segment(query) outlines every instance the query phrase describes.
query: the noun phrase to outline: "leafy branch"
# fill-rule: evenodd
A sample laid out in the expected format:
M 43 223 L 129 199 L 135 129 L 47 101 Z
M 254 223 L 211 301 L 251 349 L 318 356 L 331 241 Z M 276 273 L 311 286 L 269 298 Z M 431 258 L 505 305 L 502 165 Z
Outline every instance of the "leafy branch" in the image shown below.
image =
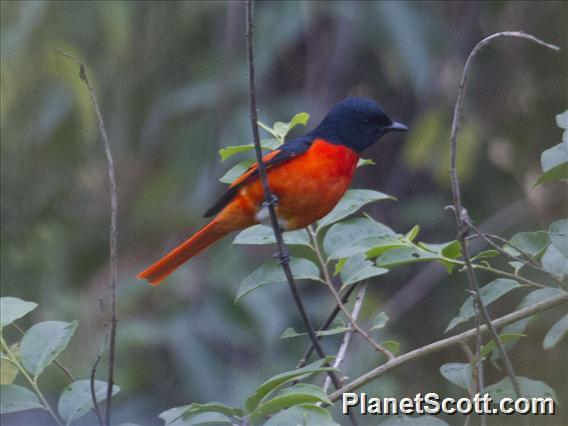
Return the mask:
M 507 373 L 513 385 L 517 397 L 521 397 L 521 390 L 517 380 L 513 366 L 506 352 L 492 323 L 488 312 L 481 298 L 479 286 L 471 260 L 466 238 L 466 234 L 470 220 L 466 210 L 462 207 L 461 193 L 456 165 L 457 151 L 457 140 L 459 132 L 467 80 L 473 60 L 483 47 L 500 37 L 510 37 L 523 38 L 558 52 L 559 47 L 546 43 L 531 35 L 521 32 L 509 32 L 497 33 L 485 38 L 477 44 L 471 52 L 466 61 L 459 86 L 454 111 L 450 140 L 450 178 L 454 203 L 453 207 L 457 228 L 457 237 L 461 246 L 469 285 L 475 299 L 476 311 L 476 320 L 479 324 L 482 320 L 488 328 L 506 367 Z M 478 355 L 480 347 L 478 338 L 476 355 Z
M 431 354 L 445 350 L 453 346 L 459 345 L 463 342 L 475 337 L 478 333 L 477 328 L 473 328 L 459 334 L 437 341 L 396 357 L 355 379 L 329 395 L 329 399 L 333 402 L 338 400 L 344 392 L 351 392 L 359 388 L 396 368 Z M 568 294 L 564 292 L 556 296 L 490 321 L 493 328 L 498 328 L 518 321 L 554 307 L 568 302 Z M 488 331 L 487 325 L 480 325 L 479 332 L 484 333 Z

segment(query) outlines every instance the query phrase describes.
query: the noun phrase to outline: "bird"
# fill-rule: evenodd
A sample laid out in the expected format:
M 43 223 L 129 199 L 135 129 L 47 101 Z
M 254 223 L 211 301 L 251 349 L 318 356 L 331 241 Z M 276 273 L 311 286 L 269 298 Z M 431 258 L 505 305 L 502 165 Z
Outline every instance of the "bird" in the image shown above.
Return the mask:
M 332 210 L 342 197 L 351 183 L 361 152 L 373 144 L 388 132 L 409 130 L 407 126 L 390 118 L 376 101 L 361 97 L 350 97 L 334 105 L 318 126 L 308 133 L 288 141 L 262 157 L 270 190 L 275 198 L 275 209 L 281 231 L 288 231 L 301 229 L 319 220 Z M 147 281 L 156 286 L 181 265 L 229 233 L 257 224 L 268 223 L 269 216 L 259 172 L 258 163 L 254 163 L 228 187 L 215 204 L 205 212 L 204 217 L 214 217 L 208 224 L 159 260 L 138 274 L 137 278 Z

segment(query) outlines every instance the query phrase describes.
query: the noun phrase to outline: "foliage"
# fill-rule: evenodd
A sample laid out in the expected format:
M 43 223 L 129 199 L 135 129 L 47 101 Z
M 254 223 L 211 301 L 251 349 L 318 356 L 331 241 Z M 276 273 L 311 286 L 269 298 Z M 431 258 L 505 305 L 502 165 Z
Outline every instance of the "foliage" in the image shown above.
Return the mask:
M 38 379 L 45 369 L 53 364 L 60 354 L 67 346 L 77 327 L 77 320 L 70 323 L 58 321 L 46 321 L 38 323 L 29 328 L 23 335 L 20 342 L 10 345 L 5 341 L 3 333 L 6 327 L 11 325 L 18 319 L 23 317 L 36 308 L 38 304 L 11 297 L 1 297 L 0 302 L 2 309 L 2 317 L 0 329 L 0 334 L 2 370 L 9 365 L 14 368 L 14 373 L 8 376 L 2 375 L 2 381 L 0 389 L 2 396 L 0 404 L 0 414 L 5 414 L 32 409 L 39 409 L 46 410 L 58 424 L 71 424 L 91 411 L 93 407 L 90 384 L 89 380 L 72 381 L 61 393 L 56 413 L 49 404 L 39 386 Z M 97 402 L 103 401 L 106 397 L 106 383 L 98 380 L 93 383 Z M 31 389 L 13 383 L 20 374 L 27 382 Z M 119 391 L 119 386 L 113 386 L 113 394 Z
M 227 406 L 239 407 L 261 382 L 295 365 L 307 340 L 285 287 L 267 285 L 234 302 L 238 284 L 272 254 L 269 244 L 213 248 L 169 280 L 166 286 L 150 290 L 135 280 L 135 273 L 148 261 L 203 224 L 202 211 L 220 193 L 215 181 L 227 163 L 237 160 L 221 181 L 228 184 L 251 164 L 250 152 L 242 151 L 219 165 L 213 160 L 219 149 L 250 141 L 242 43 L 242 16 L 237 2 L 0 2 L 1 38 L 1 265 L 2 295 L 37 301 L 40 307 L 16 320 L 26 329 L 48 319 L 79 320 L 70 343 L 55 359 L 87 376 L 105 331 L 98 311 L 109 309 L 105 294 L 108 265 L 108 190 L 92 107 L 74 66 L 55 52 L 58 47 L 84 59 L 101 103 L 116 161 L 119 187 L 119 287 L 118 382 L 123 390 L 114 404 L 116 421 L 159 424 L 156 413 L 185 402 L 219 400 Z M 344 285 L 342 292 L 364 285 L 360 277 L 371 278 L 359 322 L 364 326 L 383 325 L 371 332 L 384 346 L 397 341 L 403 353 L 438 338 L 470 294 L 464 293 L 462 268 L 424 243 L 453 241 L 454 232 L 448 221 L 447 138 L 459 69 L 472 44 L 488 33 L 505 28 L 524 28 L 555 43 L 568 24 L 560 2 L 504 2 L 473 6 L 469 3 L 409 2 L 258 2 L 256 50 L 260 117 L 266 124 L 293 111 L 310 111 L 309 128 L 335 100 L 354 94 L 378 99 L 389 113 L 412 128 L 404 143 L 390 136 L 365 153 L 378 167 L 359 170 L 355 186 L 394 195 L 399 201 L 386 200 L 365 205 L 368 216 L 354 213 L 318 232 L 318 239 L 335 284 Z M 565 162 L 551 167 L 549 160 L 561 159 L 567 136 L 552 125 L 554 115 L 566 108 L 565 54 L 545 55 L 536 48 L 520 48 L 515 41 L 503 41 L 484 53 L 471 79 L 457 161 L 468 213 L 499 235 L 545 232 L 551 242 L 532 259 L 554 277 L 492 249 L 477 253 L 479 239 L 470 239 L 482 286 L 498 279 L 511 279 L 520 285 L 488 305 L 492 316 L 516 310 L 525 295 L 529 304 L 548 295 L 531 290 L 519 277 L 494 277 L 485 264 L 551 287 L 565 274 L 561 227 L 553 226 L 566 212 L 565 183 L 538 181 L 565 177 Z M 556 309 L 518 325 L 511 333 L 501 330 L 503 343 L 518 345 L 508 352 L 522 375 L 548 383 L 561 400 L 566 400 L 564 353 L 566 318 Z M 396 396 L 431 389 L 461 396 L 465 392 L 438 374 L 440 364 L 465 361 L 458 351 L 450 350 L 368 384 L 368 392 Z M 382 360 L 355 336 L 341 369 L 352 378 L 374 367 Z M 18 368 L 3 356 L 0 360 L 2 381 L 16 387 L 15 399 L 33 408 L 39 398 Z M 323 322 L 332 302 L 318 279 L 301 288 L 314 323 Z M 46 400 L 57 401 L 68 382 L 53 363 L 38 376 Z M 295 243 L 293 257 L 309 261 L 323 272 L 308 232 L 284 236 Z M 3 415 L 2 422 L 49 423 L 42 410 Z M 326 348 L 335 348 L 350 324 L 341 318 L 324 341 Z M 17 358 L 21 337 L 12 325 L 7 325 L 2 336 Z M 505 373 L 486 362 L 487 383 L 499 383 Z M 391 248 L 399 248 L 381 261 L 411 261 L 385 268 L 376 261 Z M 388 420 L 388 424 L 416 424 L 421 418 L 400 417 Z M 401 239 L 418 223 L 421 230 L 411 244 Z M 482 355 L 493 358 L 495 345 L 486 340 Z M 289 327 L 302 337 L 277 339 Z M 559 148 L 537 162 L 543 151 L 560 142 Z M 16 302 L 10 299 L 0 310 L 3 316 Z M 471 318 L 450 332 L 473 325 Z M 431 260 L 412 261 L 412 252 Z M 268 135 L 264 143 L 271 149 L 274 137 Z M 516 425 L 517 417 L 498 419 Z M 94 422 L 92 414 L 76 421 Z M 272 238 L 267 228 L 259 239 Z M 383 310 L 391 320 L 376 317 Z

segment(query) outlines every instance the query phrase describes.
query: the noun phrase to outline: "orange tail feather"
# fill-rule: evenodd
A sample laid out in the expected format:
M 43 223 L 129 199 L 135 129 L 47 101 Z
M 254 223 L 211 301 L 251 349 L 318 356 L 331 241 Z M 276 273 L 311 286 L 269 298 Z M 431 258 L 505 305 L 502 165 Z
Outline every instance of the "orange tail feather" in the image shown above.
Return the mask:
M 165 278 L 181 265 L 192 257 L 196 255 L 218 240 L 228 233 L 224 226 L 219 222 L 214 220 L 180 245 L 171 251 L 158 261 L 138 274 L 136 278 L 148 280 L 150 284 L 157 285 Z

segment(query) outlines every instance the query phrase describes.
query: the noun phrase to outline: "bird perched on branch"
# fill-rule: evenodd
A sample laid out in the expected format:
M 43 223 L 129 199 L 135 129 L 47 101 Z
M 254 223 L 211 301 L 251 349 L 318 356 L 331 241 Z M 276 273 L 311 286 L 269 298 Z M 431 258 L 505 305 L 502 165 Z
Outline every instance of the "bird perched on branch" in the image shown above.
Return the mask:
M 354 174 L 360 153 L 390 131 L 407 131 L 407 126 L 390 119 L 377 102 L 366 98 L 350 97 L 334 106 L 319 125 L 309 133 L 286 142 L 278 148 L 263 157 L 270 189 L 276 198 L 276 211 L 280 227 L 285 231 L 303 228 L 323 217 L 332 210 L 347 190 Z M 155 286 L 182 264 L 230 232 L 243 229 L 255 224 L 267 222 L 268 214 L 257 162 L 255 163 L 230 185 L 228 189 L 206 213 L 205 217 L 215 216 L 211 222 L 155 263 L 137 275 L 138 279 L 145 279 Z

